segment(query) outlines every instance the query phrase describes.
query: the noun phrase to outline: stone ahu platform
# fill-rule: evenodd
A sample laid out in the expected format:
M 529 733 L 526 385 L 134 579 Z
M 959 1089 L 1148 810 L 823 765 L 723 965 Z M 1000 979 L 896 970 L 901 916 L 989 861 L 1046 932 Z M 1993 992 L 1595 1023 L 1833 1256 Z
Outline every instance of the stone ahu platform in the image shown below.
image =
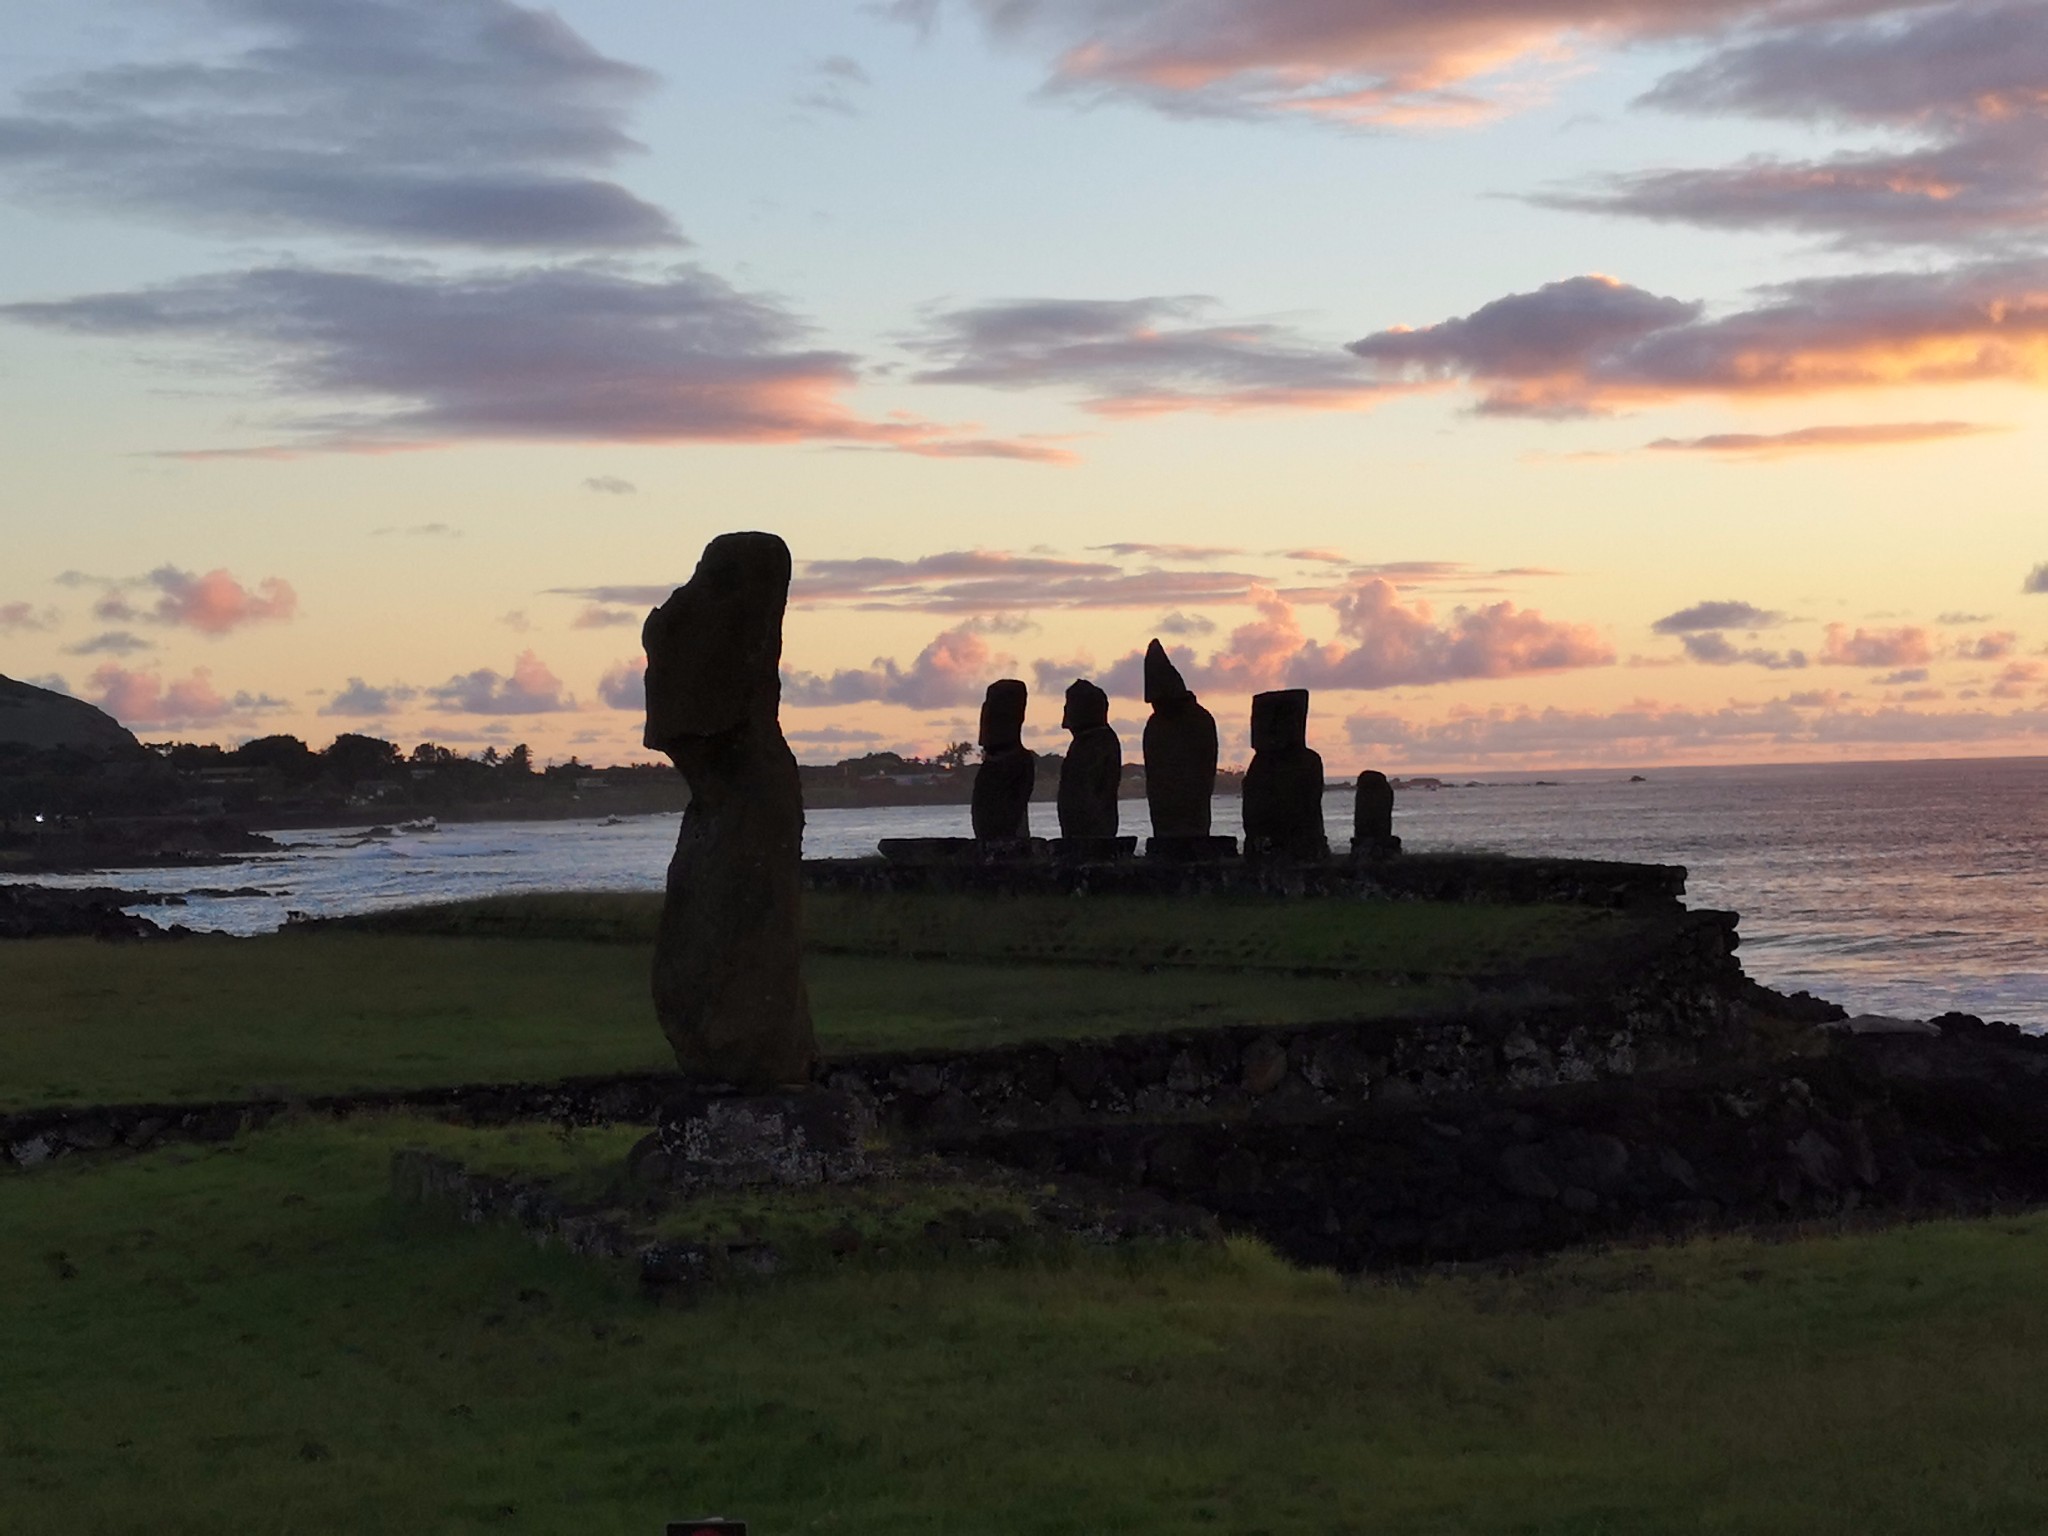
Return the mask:
M 884 839 L 884 857 L 805 860 L 802 875 L 808 889 L 854 892 L 940 891 L 984 895 L 1111 894 L 1141 896 L 1248 894 L 1471 903 L 1580 905 L 1619 909 L 1678 908 L 1685 890 L 1685 867 L 1578 859 L 1432 853 L 1358 858 L 1337 853 L 1323 860 L 1264 860 L 1237 855 L 1229 838 L 1170 840 L 1172 848 L 1138 858 L 1134 839 L 1086 840 L 1084 847 L 1062 848 L 1064 840 L 1024 839 L 992 845 L 970 839 Z M 1120 850 L 1098 846 L 1114 841 Z

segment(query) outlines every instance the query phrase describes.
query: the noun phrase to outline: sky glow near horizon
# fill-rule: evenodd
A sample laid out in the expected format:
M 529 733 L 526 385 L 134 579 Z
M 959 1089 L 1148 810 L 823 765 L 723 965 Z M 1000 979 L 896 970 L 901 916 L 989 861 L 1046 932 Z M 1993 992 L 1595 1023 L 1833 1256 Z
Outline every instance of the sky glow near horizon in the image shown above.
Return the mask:
M 0 669 L 99 702 L 148 740 L 366 733 L 604 762 L 639 759 L 638 622 L 721 530 L 778 531 L 798 560 L 785 652 L 784 729 L 806 761 L 970 739 L 982 687 L 1004 674 L 1032 682 L 1031 743 L 1057 750 L 1060 690 L 1077 675 L 1103 682 L 1132 759 L 1143 718 L 1136 659 L 1154 634 L 1174 650 L 1241 763 L 1250 692 L 1312 687 L 1312 739 L 1332 770 L 1452 771 L 2029 753 L 2048 746 L 2048 9 L 2033 3 L 1757 0 L 902 0 L 898 1 L 588 0 L 538 10 L 503 0 L 185 0 L 40 9 L 20 18 L 0 76 L 0 403 L 10 427 Z

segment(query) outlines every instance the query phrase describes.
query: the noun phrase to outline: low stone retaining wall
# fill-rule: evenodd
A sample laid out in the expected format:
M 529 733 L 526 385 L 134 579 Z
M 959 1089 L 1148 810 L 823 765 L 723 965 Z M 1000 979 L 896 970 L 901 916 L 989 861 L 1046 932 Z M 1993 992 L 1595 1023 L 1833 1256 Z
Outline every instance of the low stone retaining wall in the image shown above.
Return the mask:
M 1513 904 L 1566 904 L 1613 908 L 1676 908 L 1685 890 L 1686 870 L 1681 866 L 1460 854 L 1406 854 L 1357 864 L 1342 855 L 1317 863 L 1262 864 L 1238 858 L 1208 862 L 1138 859 L 1068 864 L 1049 857 L 996 864 L 973 858 L 927 863 L 892 862 L 878 857 L 805 861 L 802 874 L 808 889 L 859 892 L 943 891 L 985 895 L 1024 894 L 1178 896 L 1200 894 L 1260 894 L 1366 900 L 1413 900 Z
M 1043 1175 L 1111 1178 L 1214 1210 L 1229 1228 L 1262 1236 L 1295 1262 L 1356 1269 L 1547 1251 L 1583 1241 L 1879 1210 L 1953 1215 L 2048 1200 L 2048 1046 L 1960 1031 L 1941 1037 L 1864 1037 L 1841 1041 L 1823 1057 L 1761 1069 L 1730 1069 L 1677 1081 L 1613 1083 L 1458 1099 L 1411 1109 L 1341 1113 L 1313 1122 L 1108 1123 L 936 1136 L 943 1154 L 992 1158 Z

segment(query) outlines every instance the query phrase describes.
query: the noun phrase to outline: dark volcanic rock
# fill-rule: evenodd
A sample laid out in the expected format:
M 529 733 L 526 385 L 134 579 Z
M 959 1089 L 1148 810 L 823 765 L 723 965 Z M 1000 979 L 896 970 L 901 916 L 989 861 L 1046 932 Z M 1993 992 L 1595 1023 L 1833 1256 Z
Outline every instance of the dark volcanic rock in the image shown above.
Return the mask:
M 667 753 L 690 784 L 691 795 L 667 878 L 667 893 L 656 944 L 653 985 L 657 1014 L 685 1073 L 756 1088 L 807 1081 L 817 1052 L 800 959 L 799 916 L 803 814 L 797 765 L 779 729 L 779 660 L 791 562 L 786 544 L 771 533 L 722 534 L 708 545 L 691 580 L 645 621 L 647 746 Z
M 1327 857 L 1328 847 L 1322 814 L 1323 764 L 1320 756 L 1305 744 L 1310 693 L 1303 689 L 1270 691 L 1253 696 L 1251 737 L 1254 754 L 1242 786 L 1242 806 L 1246 854 L 1291 859 L 1312 860 Z
M 1062 725 L 1072 733 L 1072 741 L 1065 757 L 1057 794 L 1057 813 L 1062 837 L 1070 839 L 1115 838 L 1118 826 L 1117 794 L 1122 772 L 1121 742 L 1108 723 L 1108 697 L 1102 689 L 1087 680 L 1078 680 L 1067 689 Z
M 1144 666 L 1144 695 L 1153 708 L 1143 733 L 1146 792 L 1155 838 L 1207 838 L 1211 831 L 1211 807 L 1218 762 L 1218 733 L 1212 713 L 1200 705 L 1156 638 L 1148 645 Z
M 984 758 L 977 770 L 971 794 L 971 823 L 975 838 L 991 841 L 1012 841 L 1029 837 L 1029 805 L 1035 781 L 1035 755 L 1020 741 L 1028 699 L 1027 685 L 1018 679 L 1002 679 L 988 685 L 981 711 L 978 739 Z
M 114 940 L 160 937 L 165 931 L 146 918 L 123 912 L 122 906 L 153 899 L 106 887 L 68 890 L 24 884 L 0 884 L 0 938 L 91 937 Z
M 1386 774 L 1368 769 L 1359 775 L 1355 795 L 1354 829 L 1352 851 L 1355 857 L 1376 858 L 1389 856 L 1400 851 L 1402 841 L 1392 833 L 1394 793 Z

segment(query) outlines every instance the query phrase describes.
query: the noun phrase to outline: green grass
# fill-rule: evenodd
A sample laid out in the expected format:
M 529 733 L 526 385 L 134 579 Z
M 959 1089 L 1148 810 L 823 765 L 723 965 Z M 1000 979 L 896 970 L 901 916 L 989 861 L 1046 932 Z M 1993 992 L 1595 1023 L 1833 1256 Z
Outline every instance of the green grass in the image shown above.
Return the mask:
M 665 1518 L 714 1510 L 750 1517 L 759 1533 L 1136 1536 L 1194 1531 L 1562 1536 L 2032 1532 L 2048 1526 L 2047 1331 L 2039 1305 L 2048 1217 L 1928 1225 L 1772 1244 L 1740 1239 L 1564 1259 L 1523 1273 L 1346 1287 L 1238 1244 L 1222 1255 L 865 1272 L 769 1285 L 690 1308 L 649 1308 L 608 1268 L 533 1249 L 515 1236 L 406 1217 L 385 1196 L 388 1153 L 419 1128 L 379 1120 L 291 1125 L 233 1143 L 0 1178 L 0 1361 L 0 1529 L 90 1535 L 360 1531 L 655 1533 Z
M 1061 896 L 965 897 L 942 893 L 864 894 L 807 893 L 804 907 L 805 941 L 815 952 L 1141 966 L 1339 970 L 1355 973 L 1466 977 L 1489 973 L 1622 932 L 1630 918 L 1618 912 L 1570 906 L 1292 900 L 1251 896 L 1127 897 L 1095 895 L 1083 900 Z M 360 916 L 332 925 L 352 931 L 418 935 L 652 943 L 661 906 L 657 895 L 572 892 L 486 898 Z
M 40 1105 L 296 1095 L 673 1068 L 673 1060 L 652 1016 L 644 950 L 619 944 L 287 932 L 270 938 L 125 945 L 79 940 L 12 941 L 0 948 L 0 1111 Z M 1347 979 L 1174 971 L 1151 974 L 1041 965 L 961 964 L 819 954 L 806 962 L 821 1047 L 828 1055 L 879 1049 L 952 1046 L 1238 1022 L 1289 1023 L 1406 1011 L 1442 1001 L 1444 990 Z

